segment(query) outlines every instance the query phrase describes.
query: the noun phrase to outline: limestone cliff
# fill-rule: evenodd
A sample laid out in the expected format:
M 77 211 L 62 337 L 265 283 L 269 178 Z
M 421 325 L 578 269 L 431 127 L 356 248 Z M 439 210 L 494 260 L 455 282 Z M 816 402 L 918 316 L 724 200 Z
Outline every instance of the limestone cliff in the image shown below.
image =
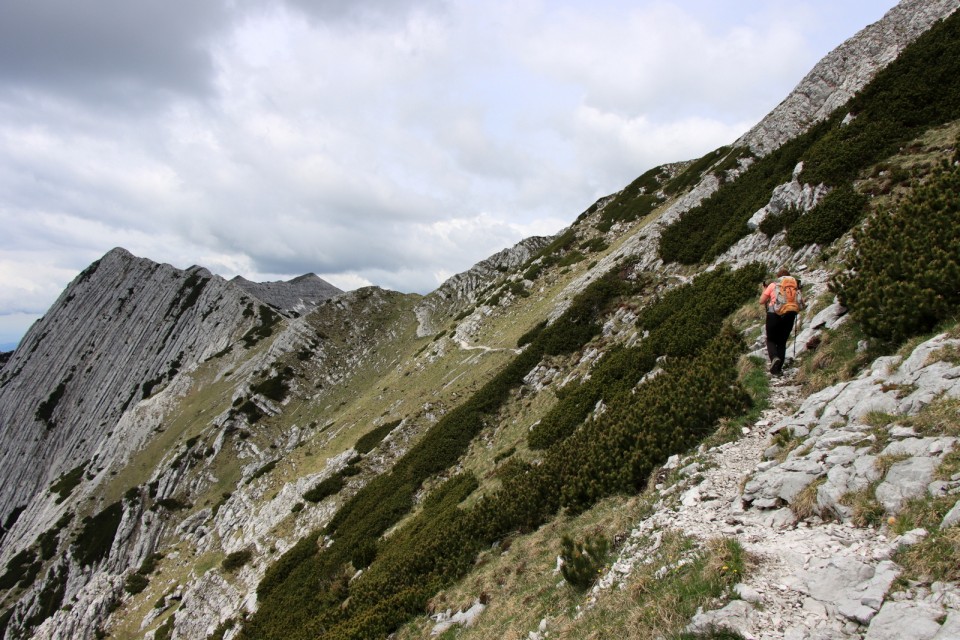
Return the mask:
M 477 301 L 478 293 L 503 274 L 514 271 L 529 260 L 541 249 L 550 243 L 551 238 L 535 236 L 523 240 L 512 247 L 505 249 L 478 263 L 466 271 L 452 276 L 434 291 L 426 296 L 415 310 L 420 323 L 419 335 L 426 336 L 436 332 L 442 321 L 437 318 L 446 319 L 457 314 Z

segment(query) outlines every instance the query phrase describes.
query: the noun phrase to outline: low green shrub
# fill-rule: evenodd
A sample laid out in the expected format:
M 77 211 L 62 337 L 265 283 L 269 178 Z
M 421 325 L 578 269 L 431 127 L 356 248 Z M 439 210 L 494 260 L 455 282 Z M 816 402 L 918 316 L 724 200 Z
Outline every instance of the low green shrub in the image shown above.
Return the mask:
M 149 579 L 139 573 L 133 573 L 128 576 L 124 584 L 124 589 L 128 594 L 135 595 L 144 591 L 149 584 Z
M 162 508 L 168 511 L 175 511 L 188 509 L 192 507 L 190 503 L 174 497 L 166 497 L 168 498 L 163 498 L 156 501 L 153 506 L 156 507 Z
M 360 437 L 354 447 L 355 451 L 360 454 L 365 454 L 371 451 L 394 429 L 403 421 L 401 419 L 397 419 L 374 428 L 374 429 Z
M 56 504 L 60 504 L 69 497 L 74 489 L 78 486 L 82 479 L 84 471 L 87 465 L 87 461 L 61 475 L 50 487 L 51 492 L 57 494 Z
M 317 503 L 328 497 L 337 493 L 342 489 L 345 483 L 342 475 L 338 473 L 325 479 L 303 494 L 303 498 L 308 501 L 313 503 Z
M 281 316 L 265 305 L 260 305 L 258 309 L 259 314 L 257 324 L 248 331 L 241 339 L 247 349 L 251 348 L 261 341 L 271 336 L 276 326 L 281 320 Z
M 222 560 L 221 565 L 224 571 L 228 573 L 232 573 L 238 570 L 250 562 L 253 557 L 253 552 L 249 549 L 244 549 L 229 554 Z
M 56 409 L 66 390 L 66 386 L 72 377 L 72 373 L 66 380 L 62 381 L 38 407 L 35 412 L 35 418 L 49 429 L 55 428 L 57 424 L 53 418 L 53 414 Z
M 286 366 L 276 375 L 267 377 L 250 388 L 252 392 L 266 397 L 275 402 L 283 402 L 289 392 L 290 386 L 290 382 L 295 376 L 294 370 L 290 366 Z
M 778 213 L 771 214 L 764 218 L 759 225 L 759 230 L 769 238 L 790 227 L 803 213 L 797 206 L 791 206 Z
M 522 348 L 531 343 L 535 340 L 547 325 L 548 321 L 547 320 L 543 320 L 518 338 L 517 343 L 517 348 Z
M 171 640 L 174 628 L 174 624 L 175 620 L 173 615 L 170 615 L 157 629 L 154 636 L 154 640 Z
M 32 584 L 42 565 L 39 560 L 36 553 L 33 549 L 28 548 L 16 554 L 7 562 L 5 571 L 0 577 L 0 589 L 11 589 L 19 584 L 24 588 Z
M 580 244 L 580 249 L 589 253 L 596 253 L 604 251 L 610 246 L 601 235 L 590 240 L 585 241 Z
M 266 463 L 259 468 L 246 480 L 246 484 L 248 484 L 271 472 L 276 467 L 279 462 L 279 458 Z
M 601 535 L 594 535 L 588 534 L 581 540 L 575 540 L 569 535 L 562 535 L 560 556 L 562 560 L 561 573 L 565 581 L 576 589 L 584 591 L 591 587 L 599 576 L 605 563 L 609 545 L 608 541 Z
M 956 316 L 960 303 L 960 289 L 955 285 L 960 279 L 960 224 L 960 167 L 948 166 L 939 170 L 899 208 L 880 208 L 854 236 L 856 250 L 848 263 L 848 270 L 835 279 L 834 287 L 844 305 L 849 307 L 867 335 L 888 343 L 900 343 L 910 337 L 930 331 L 939 323 Z
M 123 514 L 122 501 L 117 501 L 108 506 L 94 516 L 83 518 L 83 526 L 76 539 L 71 549 L 73 556 L 81 566 L 91 566 L 107 557 L 114 540 Z
M 840 237 L 855 225 L 865 213 L 868 200 L 866 196 L 858 193 L 847 183 L 831 191 L 818 205 L 805 214 L 798 217 L 788 226 L 785 241 L 787 245 L 794 249 L 811 244 L 827 245 Z

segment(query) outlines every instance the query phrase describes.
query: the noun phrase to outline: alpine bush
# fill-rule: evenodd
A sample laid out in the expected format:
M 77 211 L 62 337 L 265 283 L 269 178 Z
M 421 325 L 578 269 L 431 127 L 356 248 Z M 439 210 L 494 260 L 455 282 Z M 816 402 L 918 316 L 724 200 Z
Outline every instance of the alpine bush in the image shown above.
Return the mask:
M 325 479 L 303 494 L 303 498 L 310 502 L 317 503 L 328 497 L 337 493 L 344 487 L 343 475 L 339 473 Z
M 228 554 L 222 561 L 221 566 L 225 572 L 232 573 L 238 570 L 247 564 L 253 557 L 253 552 L 248 548 Z
M 355 451 L 360 454 L 365 454 L 372 450 L 395 428 L 400 424 L 402 420 L 397 419 L 376 427 L 371 431 L 364 435 L 359 439 L 354 447 Z
M 81 529 L 72 548 L 73 557 L 83 566 L 90 566 L 107 557 L 116 535 L 123 513 L 122 501 L 117 501 L 108 506 L 100 512 L 91 517 L 84 518 L 82 531 Z
M 57 494 L 56 504 L 60 504 L 70 496 L 72 492 L 80 483 L 87 463 L 85 462 L 67 472 L 61 475 L 50 487 L 51 492 Z
M 926 184 L 918 186 L 911 198 L 899 208 L 882 208 L 861 228 L 854 232 L 855 252 L 849 262 L 849 269 L 835 280 L 834 286 L 843 304 L 849 307 L 867 335 L 882 341 L 897 344 L 912 336 L 929 331 L 947 318 L 956 318 L 960 307 L 960 251 L 960 167 L 948 165 L 937 171 Z
M 856 224 L 866 211 L 867 197 L 857 192 L 847 183 L 829 192 L 818 205 L 805 214 L 798 217 L 788 226 L 785 240 L 788 246 L 794 249 L 811 244 L 827 245 L 840 237 Z
M 562 560 L 561 573 L 566 582 L 578 590 L 584 591 L 593 585 L 604 566 L 609 545 L 606 539 L 601 535 L 592 535 L 588 534 L 581 540 L 575 540 L 568 535 L 562 535 L 561 540 L 561 549 L 560 556 Z

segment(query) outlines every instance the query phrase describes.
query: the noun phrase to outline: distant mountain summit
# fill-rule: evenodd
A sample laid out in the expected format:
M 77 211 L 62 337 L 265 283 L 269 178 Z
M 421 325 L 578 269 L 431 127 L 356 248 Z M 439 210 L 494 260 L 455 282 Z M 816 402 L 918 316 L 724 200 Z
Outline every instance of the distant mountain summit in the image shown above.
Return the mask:
M 308 273 L 286 281 L 281 281 L 258 283 L 250 281 L 240 276 L 233 278 L 230 282 L 236 285 L 259 300 L 281 311 L 300 315 L 321 303 L 344 292 L 313 273 Z

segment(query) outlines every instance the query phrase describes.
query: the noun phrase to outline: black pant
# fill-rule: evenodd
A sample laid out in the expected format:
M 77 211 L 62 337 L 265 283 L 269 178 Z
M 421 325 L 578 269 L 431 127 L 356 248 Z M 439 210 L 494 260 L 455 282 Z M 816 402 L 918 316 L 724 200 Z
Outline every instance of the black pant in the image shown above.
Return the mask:
M 795 312 L 790 312 L 780 315 L 768 311 L 766 318 L 766 342 L 769 359 L 772 362 L 778 358 L 783 362 L 786 358 L 786 347 L 789 336 L 793 328 L 797 313 Z

